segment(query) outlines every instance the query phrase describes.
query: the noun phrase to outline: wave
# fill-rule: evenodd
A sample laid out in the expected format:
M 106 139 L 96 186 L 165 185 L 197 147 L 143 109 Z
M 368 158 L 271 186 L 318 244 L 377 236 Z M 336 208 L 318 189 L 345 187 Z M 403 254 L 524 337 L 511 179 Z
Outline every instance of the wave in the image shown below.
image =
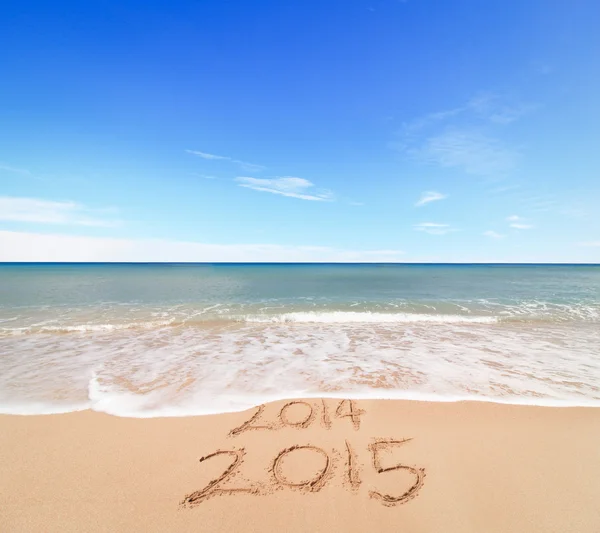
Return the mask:
M 74 333 L 97 332 L 106 332 L 133 329 L 151 329 L 176 325 L 174 320 L 166 320 L 162 321 L 142 321 L 122 323 L 106 324 L 99 324 L 89 323 L 69 325 L 51 326 L 31 326 L 15 328 L 0 328 L 0 336 L 23 335 L 38 333 Z
M 297 312 L 271 316 L 255 315 L 246 316 L 241 319 L 245 322 L 254 323 L 333 323 L 337 324 L 352 323 L 416 323 L 420 322 L 439 323 L 496 323 L 499 318 L 491 316 L 471 316 L 457 315 L 402 313 L 356 312 L 333 311 L 331 312 Z
M 205 328 L 235 323 L 248 325 L 325 324 L 432 324 L 481 325 L 506 324 L 599 323 L 600 313 L 594 306 L 578 305 L 553 305 L 529 302 L 518 305 L 498 304 L 486 301 L 478 302 L 479 308 L 472 305 L 468 307 L 453 303 L 451 308 L 447 306 L 422 305 L 416 309 L 370 309 L 354 310 L 325 308 L 310 310 L 282 306 L 281 312 L 256 309 L 222 308 L 215 311 L 216 305 L 200 311 L 196 309 L 183 310 L 173 309 L 158 312 L 155 308 L 128 316 L 120 310 L 99 311 L 98 315 L 90 320 L 90 314 L 69 313 L 65 316 L 48 320 L 27 320 L 15 323 L 18 317 L 11 317 L 0 322 L 0 337 L 40 334 L 107 333 L 124 330 L 157 330 L 163 328 L 185 328 L 194 327 Z
M 563 408 L 600 408 L 600 400 L 588 399 L 569 400 L 565 399 L 518 397 L 492 397 L 480 395 L 445 395 L 412 391 L 391 391 L 369 390 L 333 393 L 327 392 L 320 393 L 299 391 L 276 395 L 272 394 L 264 395 L 231 396 L 226 399 L 217 400 L 213 399 L 208 403 L 211 407 L 201 407 L 195 402 L 183 404 L 161 404 L 143 396 L 119 392 L 112 392 L 102 387 L 95 381 L 90 383 L 90 401 L 74 404 L 58 404 L 38 402 L 0 405 L 0 414 L 28 416 L 62 414 L 89 410 L 124 418 L 169 418 L 213 415 L 246 411 L 262 404 L 273 402 L 300 399 L 308 400 L 315 399 L 348 399 L 368 401 L 375 400 L 433 402 L 439 403 L 482 402 L 506 405 Z
M 8 403 L 0 406 L 0 414 L 5 415 L 28 415 L 32 416 L 37 415 L 62 414 L 84 411 L 93 408 L 90 402 L 59 404 L 48 402 L 38 402 L 28 402 Z
M 217 329 L 196 327 L 165 327 L 109 333 L 56 335 L 2 338 L 0 348 L 3 354 L 0 378 L 0 413 L 23 414 L 61 413 L 88 409 L 125 417 L 187 416 L 242 411 L 260 403 L 291 398 L 319 398 L 394 399 L 428 401 L 484 401 L 515 404 L 565 406 L 600 406 L 600 362 L 596 356 L 600 342 L 600 331 L 594 326 L 513 327 L 490 323 L 467 324 L 474 319 L 489 318 L 449 315 L 440 317 L 449 323 L 432 323 L 441 315 L 406 315 L 398 313 L 370 313 L 315 312 L 279 314 L 280 323 L 227 323 Z M 257 315 L 245 315 L 242 320 L 253 320 Z M 393 322 L 382 322 L 382 315 Z
M 34 325 L 10 328 L 6 327 L 0 329 L 0 336 L 15 336 L 39 333 L 54 334 L 85 333 L 102 333 L 126 330 L 147 330 L 163 328 L 189 327 L 193 326 L 206 327 L 211 325 L 226 324 L 232 322 L 254 324 L 279 324 L 298 323 L 333 324 L 378 324 L 405 323 L 472 324 L 492 324 L 498 322 L 498 317 L 490 316 L 480 316 L 404 313 L 356 312 L 333 311 L 329 312 L 294 312 L 275 315 L 260 314 L 242 315 L 223 315 L 192 320 L 178 319 L 108 323 L 89 323 L 57 325 Z

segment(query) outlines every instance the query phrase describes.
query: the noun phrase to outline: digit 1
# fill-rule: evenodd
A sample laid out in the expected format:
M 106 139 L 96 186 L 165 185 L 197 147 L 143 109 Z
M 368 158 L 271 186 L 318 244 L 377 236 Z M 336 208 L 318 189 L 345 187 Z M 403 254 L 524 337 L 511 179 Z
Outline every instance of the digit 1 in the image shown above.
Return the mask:
M 322 399 L 322 409 L 323 407 L 322 416 L 322 424 L 326 429 L 330 429 L 331 427 L 331 421 L 326 403 L 324 399 Z
M 345 441 L 348 457 L 348 480 L 351 490 L 357 490 L 359 487 L 361 482 L 359 478 L 359 474 L 358 470 L 356 466 L 356 458 L 349 442 L 347 440 Z

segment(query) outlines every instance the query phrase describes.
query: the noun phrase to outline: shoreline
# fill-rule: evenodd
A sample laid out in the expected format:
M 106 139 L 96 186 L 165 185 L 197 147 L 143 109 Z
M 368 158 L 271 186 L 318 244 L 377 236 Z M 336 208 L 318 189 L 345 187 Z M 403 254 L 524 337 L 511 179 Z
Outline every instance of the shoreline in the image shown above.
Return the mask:
M 447 532 L 514 531 L 600 531 L 600 511 L 596 503 L 600 488 L 600 464 L 597 444 L 600 440 L 600 410 L 587 407 L 563 408 L 499 404 L 488 402 L 431 402 L 400 400 L 361 400 L 308 398 L 277 401 L 244 411 L 214 415 L 139 419 L 119 417 L 88 410 L 58 415 L 0 415 L 0 531 L 293 531 L 442 531 Z
M 349 399 L 354 401 L 401 402 L 432 404 L 489 404 L 516 407 L 528 407 L 558 409 L 595 409 L 600 408 L 600 399 L 591 399 L 586 402 L 577 402 L 548 398 L 542 398 L 536 399 L 525 397 L 503 399 L 497 398 L 471 396 L 451 397 L 432 394 L 425 394 L 413 393 L 409 395 L 354 395 L 344 392 L 339 393 L 327 394 L 322 393 L 274 396 L 266 396 L 243 405 L 238 409 L 177 412 L 178 406 L 168 406 L 133 414 L 126 411 L 119 413 L 114 409 L 97 409 L 89 405 L 73 406 L 53 409 L 49 408 L 47 412 L 40 412 L 43 408 L 35 406 L 40 411 L 30 412 L 30 406 L 23 406 L 22 411 L 12 413 L 10 409 L 19 410 L 15 407 L 0 406 L 0 417 L 10 416 L 21 417 L 36 417 L 55 416 L 86 412 L 101 414 L 127 419 L 139 419 L 143 420 L 215 416 L 240 413 L 253 409 L 262 404 L 300 400 L 336 400 Z

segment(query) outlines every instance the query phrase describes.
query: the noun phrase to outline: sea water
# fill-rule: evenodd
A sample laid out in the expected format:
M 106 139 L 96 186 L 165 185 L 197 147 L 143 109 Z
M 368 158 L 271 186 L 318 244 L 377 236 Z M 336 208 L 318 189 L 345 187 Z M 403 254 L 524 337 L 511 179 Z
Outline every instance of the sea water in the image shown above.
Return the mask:
M 446 401 L 465 399 L 543 405 L 600 405 L 600 266 L 347 264 L 1 264 L 0 269 L 0 412 L 25 414 L 52 413 L 88 409 L 133 417 L 176 416 L 240 410 L 268 400 L 295 397 L 399 398 Z

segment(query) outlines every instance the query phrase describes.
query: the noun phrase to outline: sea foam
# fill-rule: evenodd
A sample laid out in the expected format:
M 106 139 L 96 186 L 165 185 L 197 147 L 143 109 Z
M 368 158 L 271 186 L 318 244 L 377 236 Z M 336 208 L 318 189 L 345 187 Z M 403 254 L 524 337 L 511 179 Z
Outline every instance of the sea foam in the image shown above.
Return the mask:
M 65 335 L 35 334 L 26 338 L 6 337 L 0 340 L 4 368 L 0 378 L 0 413 L 38 414 L 74 411 L 87 408 L 119 416 L 140 417 L 195 415 L 242 410 L 267 401 L 295 397 L 315 398 L 320 397 L 446 401 L 467 400 L 539 405 L 600 405 L 600 364 L 593 347 L 600 345 L 600 331 L 591 326 L 584 328 L 558 324 L 533 328 L 522 324 L 454 322 L 288 322 L 266 323 L 230 322 L 226 325 L 138 330 L 80 331 Z
M 326 324 L 365 323 L 383 324 L 396 323 L 417 323 L 421 322 L 434 323 L 496 323 L 499 318 L 492 316 L 476 316 L 431 314 L 401 313 L 354 312 L 334 311 L 330 312 L 301 312 L 285 313 L 277 315 L 253 315 L 241 317 L 242 321 L 253 323 L 284 323 L 288 322 L 303 323 L 322 323 Z

